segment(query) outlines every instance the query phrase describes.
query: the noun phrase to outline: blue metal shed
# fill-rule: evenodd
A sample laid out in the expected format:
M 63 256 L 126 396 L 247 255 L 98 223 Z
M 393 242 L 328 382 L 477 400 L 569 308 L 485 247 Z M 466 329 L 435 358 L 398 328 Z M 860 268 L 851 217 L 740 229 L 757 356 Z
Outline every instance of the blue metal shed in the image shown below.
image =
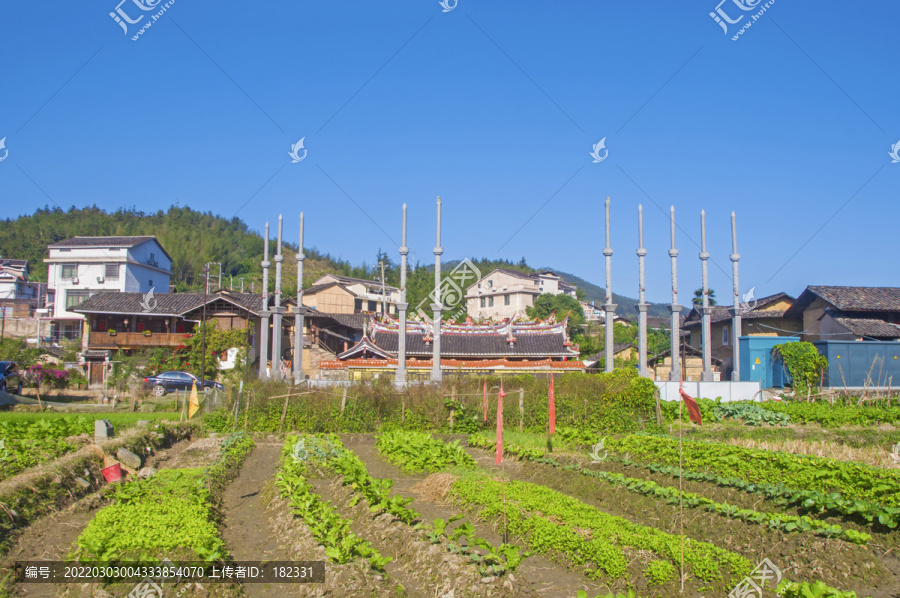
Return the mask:
M 783 387 L 790 382 L 790 376 L 780 359 L 773 363 L 772 352 L 773 347 L 780 344 L 799 341 L 799 337 L 765 336 L 741 336 L 739 340 L 740 356 L 740 372 L 742 381 L 759 381 L 762 388 Z
M 828 370 L 825 376 L 824 386 L 837 387 L 891 386 L 896 387 L 900 386 L 900 341 L 815 341 L 814 346 L 828 361 Z

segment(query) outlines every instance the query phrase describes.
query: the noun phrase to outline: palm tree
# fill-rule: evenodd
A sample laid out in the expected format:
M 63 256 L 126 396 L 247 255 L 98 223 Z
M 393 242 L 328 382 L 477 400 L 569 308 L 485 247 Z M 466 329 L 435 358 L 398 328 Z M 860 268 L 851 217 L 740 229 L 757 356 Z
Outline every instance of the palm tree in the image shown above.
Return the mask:
M 703 289 L 702 288 L 694 290 L 694 296 L 692 300 L 693 305 L 698 306 L 702 306 L 703 302 Z M 715 306 L 716 304 L 715 293 L 714 289 L 709 289 L 708 293 L 709 303 L 710 306 Z

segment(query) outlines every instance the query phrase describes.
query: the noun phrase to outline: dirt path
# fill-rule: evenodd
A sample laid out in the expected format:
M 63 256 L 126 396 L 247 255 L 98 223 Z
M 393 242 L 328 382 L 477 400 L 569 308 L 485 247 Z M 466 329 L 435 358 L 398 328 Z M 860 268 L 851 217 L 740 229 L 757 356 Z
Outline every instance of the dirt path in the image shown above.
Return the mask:
M 606 592 L 605 588 L 599 584 L 593 583 L 581 573 L 573 571 L 540 555 L 533 555 L 526 558 L 512 576 L 516 596 L 530 596 L 553 597 L 574 596 L 577 590 L 584 589 L 591 596 Z M 416 511 L 428 522 L 438 518 L 446 520 L 460 512 L 458 508 L 433 502 L 423 497 L 413 488 L 428 475 L 413 475 L 403 471 L 383 458 L 377 450 L 374 437 L 370 435 L 347 435 L 342 438 L 346 448 L 353 450 L 366 465 L 372 477 L 394 479 L 393 492 L 415 500 L 408 506 Z M 502 537 L 489 526 L 470 518 L 466 518 L 476 529 L 476 535 L 496 546 L 502 544 Z M 509 540 L 514 543 L 515 538 Z

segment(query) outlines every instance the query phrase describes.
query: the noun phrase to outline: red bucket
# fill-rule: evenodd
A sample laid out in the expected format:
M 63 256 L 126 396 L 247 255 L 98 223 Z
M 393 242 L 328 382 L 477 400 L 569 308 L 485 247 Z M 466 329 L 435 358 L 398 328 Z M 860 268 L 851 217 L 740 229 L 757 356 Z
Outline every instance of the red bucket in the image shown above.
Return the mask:
M 110 483 L 118 481 L 122 479 L 122 471 L 119 463 L 101 469 L 101 472 L 106 480 L 106 481 Z

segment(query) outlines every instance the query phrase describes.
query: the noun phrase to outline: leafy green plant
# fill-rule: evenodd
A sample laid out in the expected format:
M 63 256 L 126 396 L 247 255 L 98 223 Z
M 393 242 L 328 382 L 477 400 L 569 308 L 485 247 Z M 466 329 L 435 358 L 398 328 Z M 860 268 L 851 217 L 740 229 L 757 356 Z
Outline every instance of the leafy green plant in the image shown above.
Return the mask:
M 821 355 L 812 343 L 802 341 L 778 344 L 773 347 L 772 354 L 773 359 L 781 358 L 790 373 L 795 393 L 806 394 L 809 390 L 817 388 L 822 375 L 828 368 L 828 359 Z
M 453 467 L 474 468 L 475 462 L 459 445 L 459 441 L 448 443 L 435 439 L 428 433 L 406 430 L 393 430 L 384 433 L 377 438 L 376 447 L 390 461 L 409 471 L 415 471 L 434 472 L 449 469 Z
M 842 591 L 828 586 L 821 581 L 797 583 L 784 580 L 780 582 L 776 591 L 778 595 L 784 598 L 857 598 L 856 592 L 850 591 Z
M 714 411 L 718 419 L 736 419 L 744 421 L 748 425 L 758 425 L 765 424 L 772 425 L 787 426 L 791 420 L 790 415 L 763 408 L 756 404 L 752 403 L 722 403 L 715 407 Z

